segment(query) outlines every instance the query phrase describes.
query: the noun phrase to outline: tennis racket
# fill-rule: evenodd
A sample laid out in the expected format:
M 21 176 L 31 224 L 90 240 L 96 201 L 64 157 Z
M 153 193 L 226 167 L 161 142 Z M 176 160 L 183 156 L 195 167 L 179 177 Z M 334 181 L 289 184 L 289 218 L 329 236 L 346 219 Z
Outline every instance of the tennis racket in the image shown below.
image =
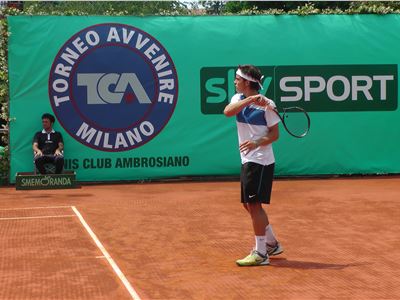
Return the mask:
M 310 118 L 307 112 L 303 108 L 299 107 L 288 107 L 283 109 L 282 114 L 275 109 L 272 110 L 278 115 L 286 131 L 292 136 L 297 138 L 301 138 L 305 137 L 308 133 L 310 128 L 310 122 L 311 124 Z

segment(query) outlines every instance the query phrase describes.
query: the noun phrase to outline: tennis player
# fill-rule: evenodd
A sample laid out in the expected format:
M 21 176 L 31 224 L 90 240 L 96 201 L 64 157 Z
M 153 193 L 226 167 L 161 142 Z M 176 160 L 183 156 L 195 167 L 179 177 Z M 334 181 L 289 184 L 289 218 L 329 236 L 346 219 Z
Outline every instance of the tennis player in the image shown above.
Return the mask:
M 275 236 L 262 204 L 269 204 L 271 194 L 275 161 L 272 145 L 279 137 L 279 118 L 272 110 L 275 106 L 274 102 L 259 93 L 262 88 L 262 75 L 260 70 L 252 65 L 244 65 L 238 67 L 234 82 L 237 92 L 225 108 L 224 113 L 227 117 L 236 116 L 240 152 L 242 165 L 241 170 L 241 201 L 251 217 L 255 236 L 255 246 L 249 255 L 235 262 L 240 266 L 269 265 L 269 256 L 281 254 L 284 250 Z
M 53 129 L 53 125 L 55 122 L 55 117 L 49 113 L 45 113 L 42 117 L 42 131 L 39 131 L 34 135 L 32 148 L 34 152 L 34 162 L 40 174 L 46 174 L 45 164 L 50 163 L 55 165 L 55 174 L 61 174 L 64 166 L 64 159 L 63 154 L 64 144 L 63 139 L 61 133 Z

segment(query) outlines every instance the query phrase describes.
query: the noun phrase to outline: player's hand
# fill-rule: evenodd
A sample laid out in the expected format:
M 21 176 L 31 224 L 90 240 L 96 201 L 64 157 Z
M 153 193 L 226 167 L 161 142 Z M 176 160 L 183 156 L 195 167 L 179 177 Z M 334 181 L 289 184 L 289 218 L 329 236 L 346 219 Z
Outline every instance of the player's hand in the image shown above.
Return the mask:
M 35 157 L 39 157 L 43 156 L 43 154 L 41 150 L 37 150 L 39 151 L 36 151 L 34 155 Z
M 259 97 L 258 93 L 257 95 L 253 95 L 248 97 L 248 99 L 250 99 L 252 103 L 256 102 Z
M 256 103 L 260 103 L 259 102 L 260 95 L 252 95 L 254 96 L 250 96 L 246 99 L 249 99 L 250 103 L 249 101 L 248 104 L 251 104 L 260 105 Z
M 244 152 L 245 155 L 249 153 L 251 151 L 258 147 L 257 143 L 254 141 L 247 140 L 240 144 L 239 148 L 240 152 Z
M 63 155 L 60 150 L 56 149 L 55 154 L 55 156 L 62 156 Z
M 268 110 L 272 110 L 276 108 L 276 107 L 273 101 L 270 99 L 264 96 L 264 95 L 259 94 L 255 96 L 257 97 L 256 98 L 254 103 L 255 105 L 263 107 Z

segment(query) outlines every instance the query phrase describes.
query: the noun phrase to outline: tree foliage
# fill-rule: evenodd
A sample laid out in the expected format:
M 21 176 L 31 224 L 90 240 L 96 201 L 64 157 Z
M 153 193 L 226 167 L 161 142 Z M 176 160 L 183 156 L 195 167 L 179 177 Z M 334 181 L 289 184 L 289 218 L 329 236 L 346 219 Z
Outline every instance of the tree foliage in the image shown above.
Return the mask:
M 236 14 L 243 15 L 266 14 L 278 15 L 285 14 L 296 14 L 300 15 L 321 14 L 379 14 L 400 13 L 400 1 L 228 1 L 224 2 L 220 1 L 202 1 L 206 14 L 227 15 Z
M 50 2 L 24 2 L 23 11 L 29 14 L 74 15 L 137 15 L 141 16 L 144 15 L 165 14 L 169 13 L 174 14 L 181 13 L 185 13 L 186 9 L 184 4 L 178 1 L 152 1 L 148 2 L 144 1 L 52 1 Z

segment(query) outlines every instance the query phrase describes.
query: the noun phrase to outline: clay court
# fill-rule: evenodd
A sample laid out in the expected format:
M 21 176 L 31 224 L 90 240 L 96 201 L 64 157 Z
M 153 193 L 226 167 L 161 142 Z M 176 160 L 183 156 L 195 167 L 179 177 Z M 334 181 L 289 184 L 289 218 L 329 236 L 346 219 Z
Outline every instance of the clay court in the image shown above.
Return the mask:
M 271 222 L 285 250 L 283 254 L 271 258 L 270 266 L 252 267 L 237 267 L 234 261 L 250 251 L 254 241 L 250 219 L 240 204 L 238 182 L 219 182 L 159 183 L 83 186 L 79 189 L 50 191 L 17 191 L 12 187 L 1 187 L 0 214 L 0 299 L 297 299 L 400 299 L 400 242 L 398 236 L 400 229 L 400 177 L 373 177 L 328 179 L 278 180 L 274 183 L 272 203 L 268 208 Z M 110 263 L 110 259 L 122 271 L 120 275 Z M 95 237 L 88 234 L 91 229 Z M 96 236 L 100 245 L 95 242 Z

